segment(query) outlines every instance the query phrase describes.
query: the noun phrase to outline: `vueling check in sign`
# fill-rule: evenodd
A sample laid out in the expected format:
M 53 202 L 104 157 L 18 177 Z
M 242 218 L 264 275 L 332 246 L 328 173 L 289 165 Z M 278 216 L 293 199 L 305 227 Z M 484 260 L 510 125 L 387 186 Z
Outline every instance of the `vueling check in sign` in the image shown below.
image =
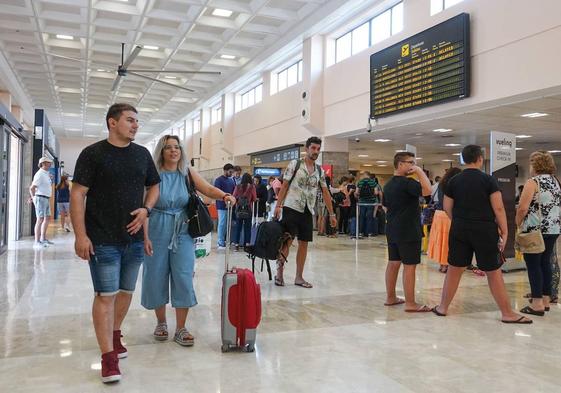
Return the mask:
M 409 56 L 410 52 L 410 48 L 409 44 L 404 44 L 406 45 L 402 45 L 401 50 L 401 57 L 405 57 Z

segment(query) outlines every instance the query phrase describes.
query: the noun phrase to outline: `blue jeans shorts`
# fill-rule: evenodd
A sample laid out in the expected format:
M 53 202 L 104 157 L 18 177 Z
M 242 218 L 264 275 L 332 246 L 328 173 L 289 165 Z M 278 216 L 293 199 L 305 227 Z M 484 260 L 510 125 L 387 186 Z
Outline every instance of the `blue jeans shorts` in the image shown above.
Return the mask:
M 34 198 L 34 203 L 35 207 L 36 215 L 38 218 L 42 218 L 51 216 L 50 201 L 50 199 L 46 197 L 36 195 Z
M 144 242 L 140 241 L 126 244 L 96 245 L 94 247 L 95 254 L 91 256 L 89 264 L 93 285 L 96 296 L 112 296 L 116 294 L 120 291 L 132 294 L 134 292 L 139 269 L 144 260 Z

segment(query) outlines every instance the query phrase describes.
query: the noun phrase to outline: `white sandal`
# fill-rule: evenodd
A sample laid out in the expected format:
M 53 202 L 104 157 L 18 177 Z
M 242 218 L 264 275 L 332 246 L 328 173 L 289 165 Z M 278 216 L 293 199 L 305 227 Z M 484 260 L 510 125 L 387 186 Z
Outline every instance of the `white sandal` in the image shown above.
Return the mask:
M 154 331 L 153 335 L 156 341 L 163 341 L 167 340 L 169 335 L 168 332 L 167 328 L 167 324 L 168 323 L 164 322 L 162 323 L 158 323 Z

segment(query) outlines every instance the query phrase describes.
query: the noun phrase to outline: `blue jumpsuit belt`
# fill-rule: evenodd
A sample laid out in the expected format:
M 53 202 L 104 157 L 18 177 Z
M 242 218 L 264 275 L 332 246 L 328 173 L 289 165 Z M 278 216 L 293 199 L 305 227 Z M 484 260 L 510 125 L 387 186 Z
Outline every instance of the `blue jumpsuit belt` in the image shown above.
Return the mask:
M 169 215 L 174 217 L 174 228 L 172 237 L 170 242 L 168 246 L 168 249 L 175 253 L 177 251 L 178 243 L 178 239 L 181 228 L 184 221 L 184 209 L 180 208 L 168 209 L 164 210 L 155 208 L 152 209 L 152 214 L 157 213 Z

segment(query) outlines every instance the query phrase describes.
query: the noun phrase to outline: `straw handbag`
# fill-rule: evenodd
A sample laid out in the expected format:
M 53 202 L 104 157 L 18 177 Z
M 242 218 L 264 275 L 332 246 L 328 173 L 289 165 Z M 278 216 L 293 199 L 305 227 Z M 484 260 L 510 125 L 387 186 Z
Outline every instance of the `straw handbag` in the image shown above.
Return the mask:
M 538 196 L 537 201 L 539 216 L 539 223 L 538 228 L 539 229 L 525 233 L 520 232 L 520 227 L 517 228 L 515 239 L 515 249 L 522 253 L 533 254 L 539 254 L 545 251 L 545 245 L 542 233 L 540 229 L 542 220 L 542 215 L 540 202 L 541 190 L 539 180 L 538 178 L 536 182 L 538 186 Z

